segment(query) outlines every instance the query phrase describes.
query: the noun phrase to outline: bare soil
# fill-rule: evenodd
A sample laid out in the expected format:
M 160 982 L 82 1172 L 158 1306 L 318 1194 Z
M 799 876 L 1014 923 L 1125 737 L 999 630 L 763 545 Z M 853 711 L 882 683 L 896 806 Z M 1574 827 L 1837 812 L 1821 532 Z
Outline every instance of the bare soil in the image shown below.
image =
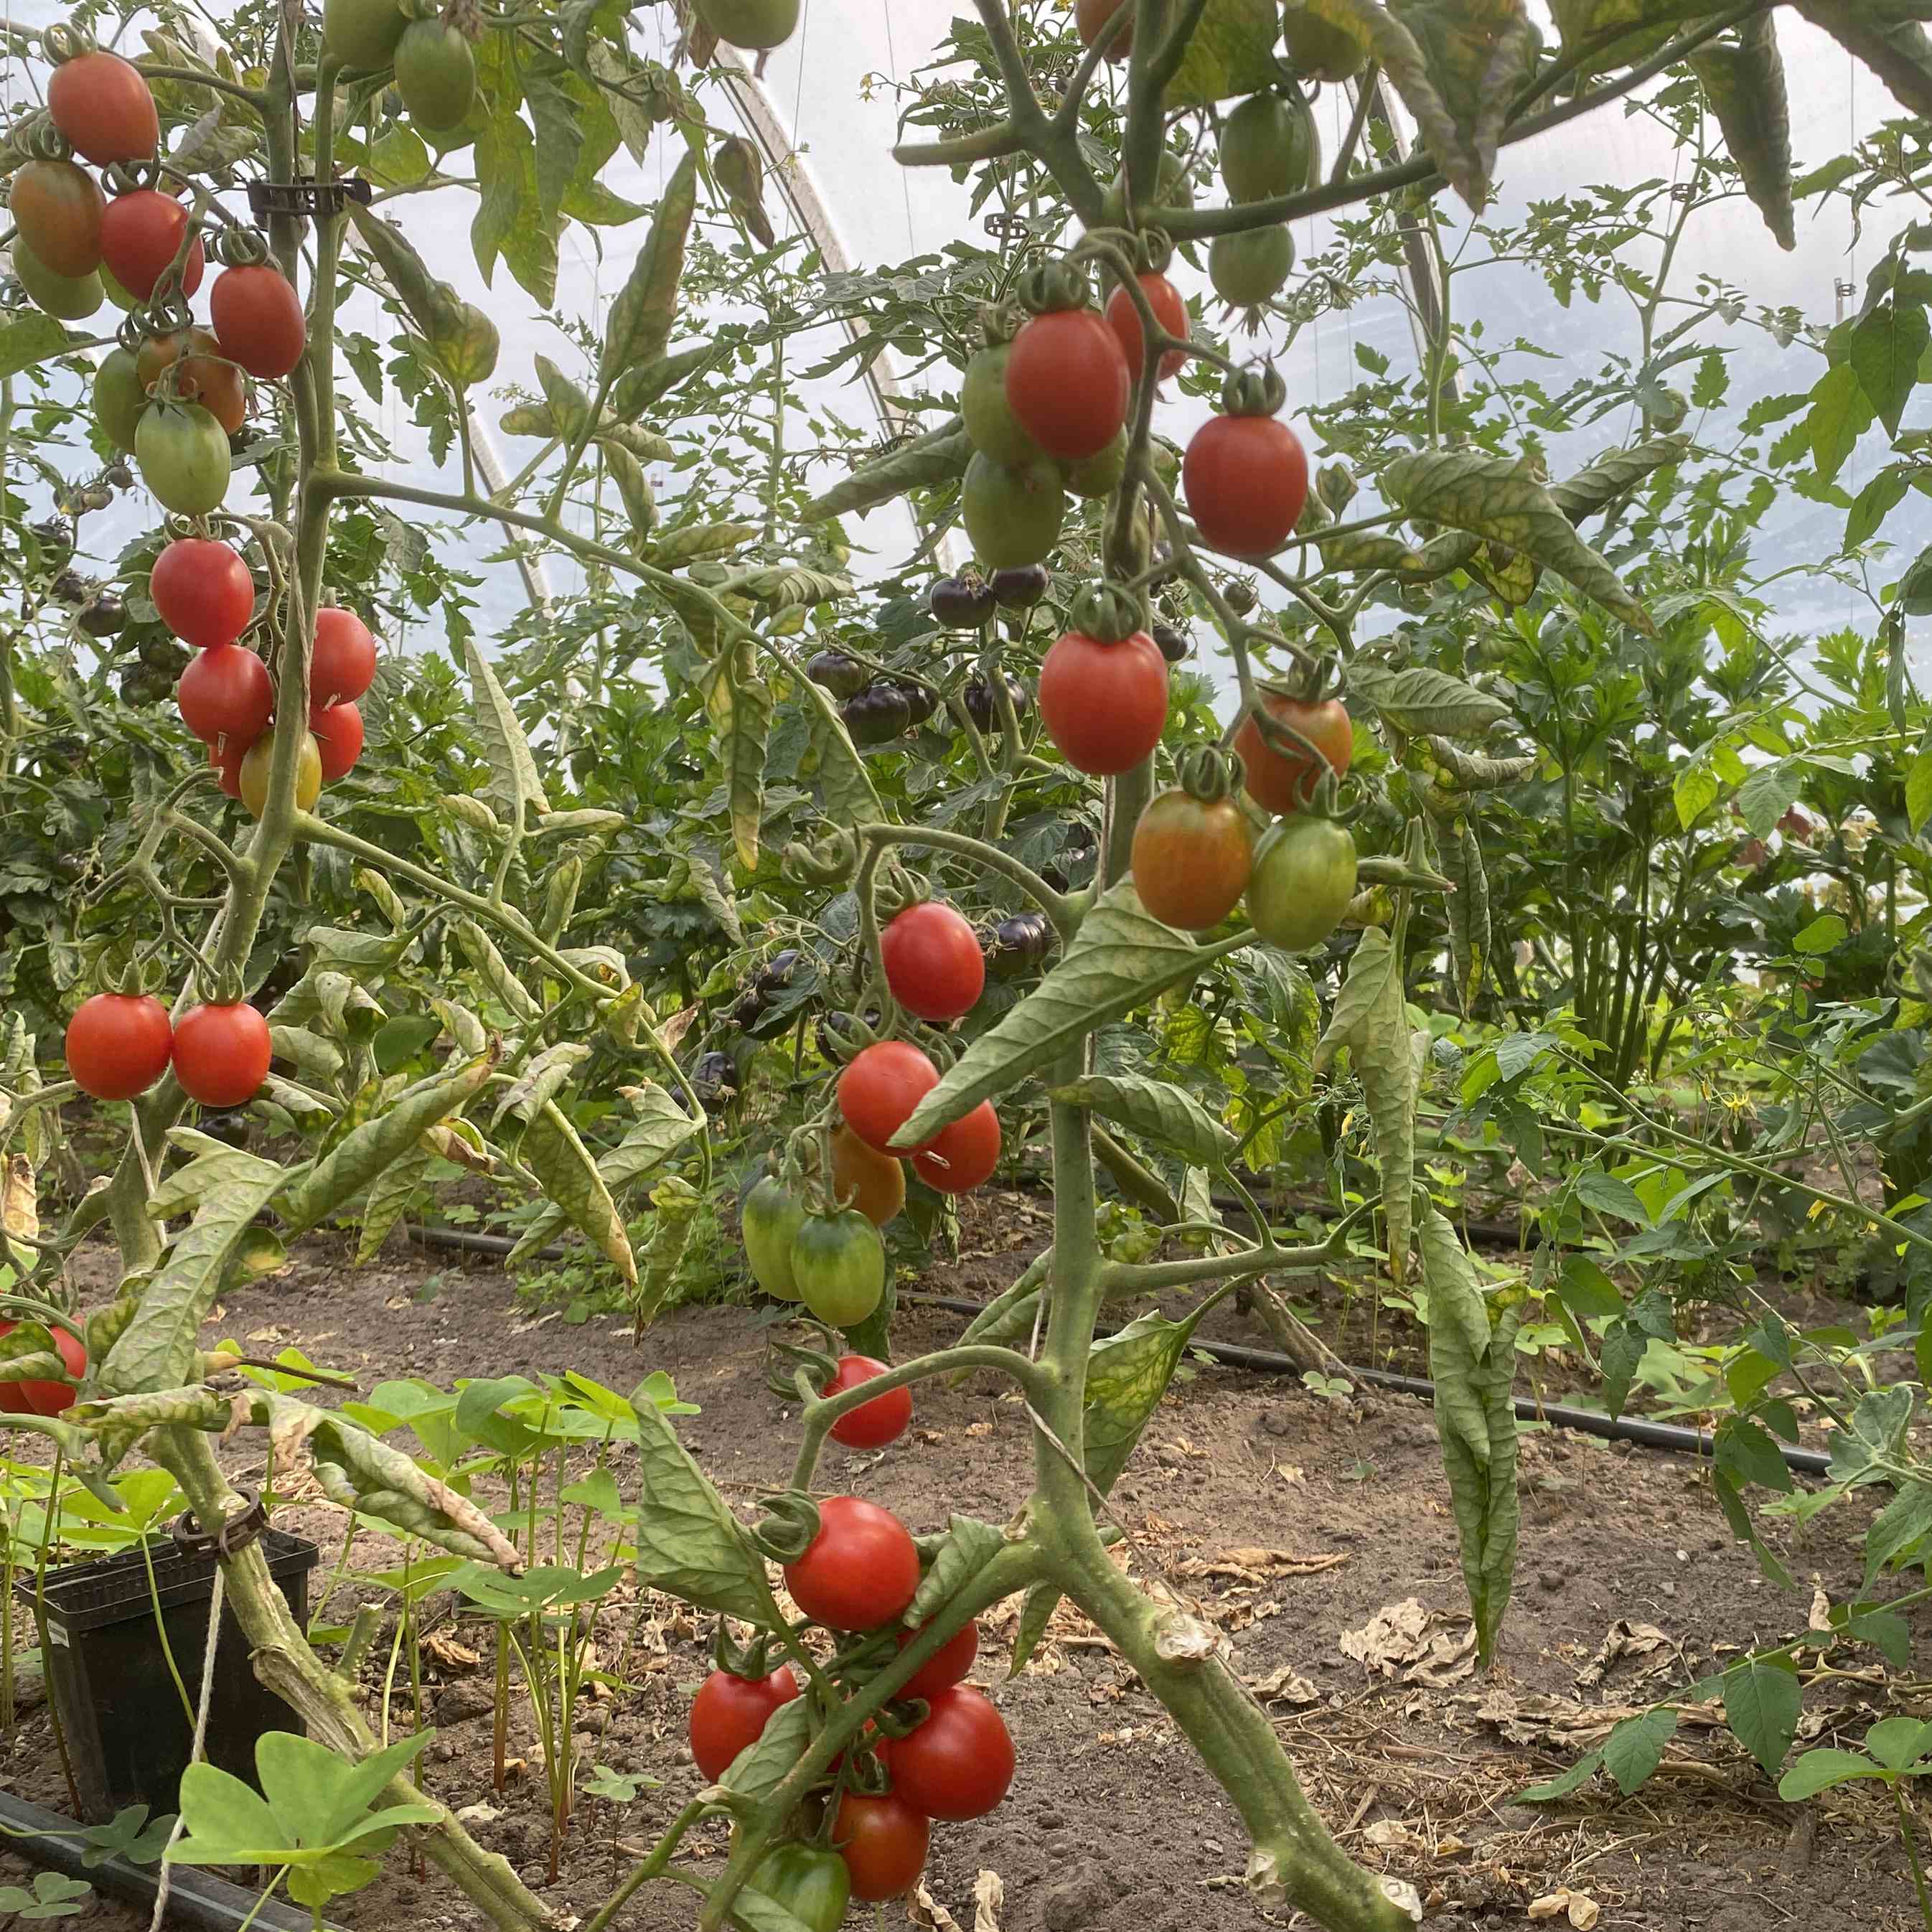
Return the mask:
M 1560 1804 L 1525 1806 L 1515 1794 L 1562 1769 L 1622 1716 L 1763 1642 L 1804 1630 L 1814 1586 L 1837 1601 L 1856 1592 L 1870 1502 L 1857 1501 L 1774 1538 L 1802 1589 L 1780 1593 L 1730 1536 L 1694 1462 L 1546 1430 L 1524 1438 L 1525 1511 L 1517 1588 L 1496 1670 L 1485 1679 L 1467 1657 L 1457 1544 L 1429 1410 L 1402 1396 L 1328 1400 L 1286 1378 L 1193 1364 L 1168 1397 L 1115 1493 L 1135 1570 L 1191 1594 L 1226 1635 L 1234 1666 L 1268 1702 L 1315 1802 L 1356 1858 L 1415 1881 L 1440 1928 L 1594 1924 L 1606 1932 L 1899 1932 L 1919 1922 L 1894 1820 L 1876 1787 L 1858 1784 L 1787 1808 L 1708 1709 L 1688 1710 L 1658 1777 L 1628 1800 L 1602 1778 Z M 1082 1618 L 1063 1610 L 1038 1656 L 1008 1683 L 1012 1613 L 988 1618 L 976 1678 L 995 1695 L 1016 1737 L 1020 1768 L 1008 1802 L 987 1820 L 937 1827 L 927 1882 L 935 1899 L 970 1927 L 976 1876 L 998 1874 L 1001 1932 L 1233 1932 L 1270 1922 L 1239 1883 L 1247 1846 L 1234 1810 L 1133 1674 Z M 578 1370 L 622 1390 L 661 1368 L 703 1412 L 680 1425 L 683 1438 L 736 1504 L 786 1480 L 794 1444 L 792 1412 L 766 1386 L 762 1334 L 740 1308 L 686 1309 L 662 1319 L 635 1351 L 625 1323 L 526 1318 L 499 1269 L 395 1244 L 379 1265 L 353 1270 L 340 1243 L 310 1240 L 281 1275 L 231 1298 L 208 1328 L 266 1353 L 291 1345 L 362 1381 Z M 548 1803 L 525 1706 L 513 1712 L 511 1753 L 525 1764 L 501 1796 L 492 1792 L 489 1672 L 454 1660 L 432 1666 L 428 1784 L 514 1863 L 564 1915 L 592 1911 L 626 1862 L 700 1786 L 683 1740 L 687 1700 L 707 1669 L 710 1630 L 649 1592 L 606 1607 L 598 1641 L 608 1666 L 636 1625 L 627 1689 L 582 1709 L 582 1759 L 660 1780 L 620 1810 L 584 1801 L 549 1885 Z M 876 1457 L 828 1448 L 824 1480 L 886 1503 L 922 1532 L 958 1510 L 999 1522 L 1027 1493 L 1030 1456 L 1024 1414 L 990 1378 L 927 1387 L 908 1437 Z M 1045 1236 L 1040 1202 L 1010 1195 L 969 1208 L 963 1258 L 919 1284 L 929 1292 L 982 1299 L 1010 1281 Z M 484 1925 L 458 1894 L 398 1847 L 376 1884 L 336 1904 L 332 1918 L 357 1931 Z M 1902 1707 L 1866 1653 L 1842 1652 L 1808 1688 L 1801 1744 L 1856 1740 L 1874 1718 Z M 1424 1661 L 1373 1675 L 1342 1640 L 1412 1598 L 1426 1616 Z M 3 1781 L 27 1797 L 65 1808 L 44 1714 L 32 1714 L 10 1742 Z M 692 1894 L 663 1885 L 640 1892 L 618 1923 L 641 1932 L 689 1927 Z M 344 1518 L 316 1498 L 277 1516 L 324 1546 L 317 1588 L 340 1545 Z M 957 1334 L 958 1316 L 913 1305 L 902 1310 L 898 1351 L 918 1353 Z M 96 1901 L 84 1922 L 101 1932 L 136 1932 L 146 1918 Z M 224 1452 L 238 1481 L 260 1479 L 260 1448 L 244 1436 Z M 370 1570 L 394 1562 L 394 1545 L 358 1536 L 351 1562 Z M 1268 1346 L 1258 1321 L 1224 1310 L 1218 1332 Z M 371 1715 L 380 1709 L 387 1633 L 363 1674 Z M 702 1861 L 722 1856 L 722 1832 L 688 1843 Z M 412 1723 L 402 1689 L 390 1712 L 398 1735 Z M 346 1622 L 353 1592 L 338 1592 L 328 1618 Z

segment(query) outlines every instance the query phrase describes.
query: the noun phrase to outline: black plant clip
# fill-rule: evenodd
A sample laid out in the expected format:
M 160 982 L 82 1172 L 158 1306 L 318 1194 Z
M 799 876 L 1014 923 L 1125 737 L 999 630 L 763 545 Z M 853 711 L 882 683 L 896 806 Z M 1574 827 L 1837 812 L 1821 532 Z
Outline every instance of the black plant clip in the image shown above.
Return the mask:
M 226 1519 L 218 1530 L 209 1534 L 199 1529 L 193 1510 L 186 1510 L 171 1526 L 171 1538 L 184 1555 L 195 1559 L 213 1556 L 231 1559 L 258 1538 L 268 1527 L 268 1514 L 260 1496 L 256 1494 L 242 1512 Z
M 319 216 L 332 218 L 340 215 L 351 200 L 368 207 L 373 201 L 373 184 L 367 179 L 352 176 L 326 183 L 318 182 L 312 176 L 303 176 L 289 183 L 251 182 L 248 188 L 251 213 L 258 224 L 277 218 L 313 220 Z

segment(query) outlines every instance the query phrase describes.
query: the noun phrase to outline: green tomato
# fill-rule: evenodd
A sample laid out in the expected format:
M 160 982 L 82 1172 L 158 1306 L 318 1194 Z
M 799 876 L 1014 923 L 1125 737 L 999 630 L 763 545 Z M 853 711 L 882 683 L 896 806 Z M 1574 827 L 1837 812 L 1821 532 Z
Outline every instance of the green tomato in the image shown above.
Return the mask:
M 200 404 L 156 402 L 145 409 L 136 432 L 134 454 L 143 482 L 163 507 L 186 516 L 204 515 L 220 506 L 224 498 L 232 471 L 228 436 L 213 415 Z
M 16 236 L 10 250 L 14 274 L 35 305 L 56 319 L 70 321 L 83 320 L 98 312 L 106 297 L 98 271 L 78 277 L 62 276 L 47 268 Z
M 1290 952 L 1305 952 L 1320 944 L 1334 931 L 1356 891 L 1358 857 L 1352 836 L 1334 820 L 1298 814 L 1278 824 L 1258 847 L 1244 902 L 1258 934 L 1269 943 Z
M 1063 467 L 1066 488 L 1085 500 L 1108 497 L 1118 484 L 1125 472 L 1128 444 L 1124 427 L 1107 446 L 1093 456 Z
M 884 1296 L 886 1258 L 883 1240 L 876 1227 L 863 1213 L 854 1208 L 830 1216 L 806 1216 L 793 1243 L 790 1259 L 799 1294 L 811 1312 L 831 1326 L 848 1328 L 865 1320 L 877 1307 Z
M 104 358 L 94 379 L 91 399 L 97 423 L 111 444 L 125 454 L 134 452 L 137 429 L 148 401 L 138 376 L 135 352 L 117 344 Z
M 1318 184 L 1321 174 L 1320 142 L 1311 109 L 1298 93 L 1292 100 L 1270 92 L 1252 96 L 1234 109 L 1222 124 L 1219 152 L 1221 174 L 1232 201 L 1246 202 L 1300 192 Z
M 1042 454 L 1037 445 L 1014 418 L 1006 396 L 1004 377 L 1011 345 L 1005 344 L 981 349 L 969 362 L 962 386 L 962 412 L 966 430 L 976 450 L 995 462 L 1021 468 L 1036 460 Z
M 1346 28 L 1311 10 L 1303 0 L 1285 0 L 1282 33 L 1290 64 L 1298 74 L 1322 82 L 1337 83 L 1349 80 L 1360 71 L 1368 59 L 1368 48 Z
M 1295 250 L 1292 231 L 1284 224 L 1215 237 L 1210 249 L 1210 280 L 1222 300 L 1236 308 L 1252 307 L 1273 299 L 1284 285 L 1294 266 Z
M 395 84 L 412 119 L 422 128 L 430 130 L 455 129 L 465 120 L 475 100 L 477 77 L 475 58 L 467 38 L 458 28 L 434 18 L 412 22 L 394 53 Z
M 794 1276 L 791 1260 L 792 1245 L 805 1219 L 805 1208 L 775 1174 L 761 1178 L 746 1195 L 741 1214 L 741 1229 L 748 1258 L 754 1280 L 766 1293 L 781 1300 L 796 1300 L 800 1293 Z
M 974 456 L 966 470 L 962 494 L 962 518 L 980 561 L 992 570 L 1018 568 L 1046 561 L 1058 541 L 1065 513 L 1066 500 L 1058 466 L 1042 456 L 1019 468 L 1008 467 L 982 454 Z
M 1156 192 L 1151 198 L 1144 195 L 1138 197 L 1143 204 L 1150 202 L 1162 207 L 1193 207 L 1195 201 L 1194 190 L 1185 160 L 1171 149 L 1164 149 L 1157 167 Z M 1125 171 L 1117 174 L 1105 193 L 1102 220 L 1102 226 L 1124 228 L 1130 226 L 1126 205 Z
M 350 68 L 373 70 L 389 65 L 410 22 L 394 0 L 325 0 L 323 16 L 325 49 Z
M 788 40 L 799 24 L 801 0 L 697 0 L 697 10 L 700 20 L 726 44 L 742 49 L 764 50 L 776 47 Z
M 836 1932 L 843 1921 L 850 1898 L 850 1879 L 844 1859 L 837 1851 L 796 1844 L 782 1845 L 766 1856 L 747 1881 L 748 1888 L 770 1898 L 790 1912 L 808 1932 Z

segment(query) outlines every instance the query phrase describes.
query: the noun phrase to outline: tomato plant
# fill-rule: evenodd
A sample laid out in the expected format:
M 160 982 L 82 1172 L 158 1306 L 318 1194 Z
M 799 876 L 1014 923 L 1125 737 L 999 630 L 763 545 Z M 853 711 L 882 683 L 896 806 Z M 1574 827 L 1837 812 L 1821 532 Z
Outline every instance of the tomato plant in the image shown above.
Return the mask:
M 783 1568 L 786 1587 L 803 1615 L 833 1630 L 864 1631 L 878 1629 L 899 1617 L 911 1602 L 920 1577 L 917 1550 L 904 1525 L 891 1513 L 860 1498 L 833 1496 L 818 1504 L 819 1530 L 801 1554 Z

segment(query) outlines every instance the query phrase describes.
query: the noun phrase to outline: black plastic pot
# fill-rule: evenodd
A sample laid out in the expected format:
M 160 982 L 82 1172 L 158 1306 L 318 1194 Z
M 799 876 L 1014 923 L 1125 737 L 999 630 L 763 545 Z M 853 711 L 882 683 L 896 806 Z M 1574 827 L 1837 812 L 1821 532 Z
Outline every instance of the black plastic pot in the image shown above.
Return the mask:
M 125 1805 L 145 1802 L 152 1816 L 178 1810 L 179 1779 L 191 1756 L 192 1726 L 169 1670 L 160 1634 L 191 1696 L 200 1684 L 216 1559 L 186 1556 L 172 1542 L 158 1539 L 151 1547 L 162 1617 L 158 1624 L 141 1551 L 137 1548 L 49 1570 L 44 1579 L 46 1678 L 64 1735 L 84 1817 L 104 1822 Z M 252 1784 L 256 1740 L 272 1730 L 302 1730 L 301 1718 L 255 1678 L 246 1636 L 225 1604 L 204 1750 L 209 1762 Z M 271 1570 L 298 1625 L 307 1623 L 308 1575 L 320 1560 L 316 1546 L 306 1539 L 270 1529 L 261 1538 Z M 16 1583 L 16 1594 L 32 1605 L 34 1580 L 28 1575 Z

